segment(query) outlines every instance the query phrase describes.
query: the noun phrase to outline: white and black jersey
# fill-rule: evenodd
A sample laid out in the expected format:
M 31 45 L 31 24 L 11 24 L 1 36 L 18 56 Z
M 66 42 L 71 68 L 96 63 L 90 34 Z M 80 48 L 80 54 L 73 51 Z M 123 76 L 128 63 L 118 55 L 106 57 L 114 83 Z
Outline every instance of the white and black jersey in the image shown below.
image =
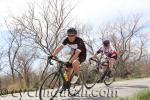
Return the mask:
M 80 51 L 79 58 L 83 58 L 81 59 L 86 58 L 86 48 L 84 42 L 80 37 L 76 37 L 75 41 L 74 42 L 70 42 L 68 38 L 69 37 L 65 37 L 65 38 L 62 42 L 63 45 L 68 45 L 69 47 L 75 51 L 75 50 L 79 50 Z
M 86 48 L 84 42 L 80 37 L 76 37 L 75 41 L 74 42 L 70 42 L 67 36 L 63 41 L 62 43 L 63 45 L 67 45 L 71 48 L 75 50 L 79 50 L 81 53 L 85 53 L 86 55 Z

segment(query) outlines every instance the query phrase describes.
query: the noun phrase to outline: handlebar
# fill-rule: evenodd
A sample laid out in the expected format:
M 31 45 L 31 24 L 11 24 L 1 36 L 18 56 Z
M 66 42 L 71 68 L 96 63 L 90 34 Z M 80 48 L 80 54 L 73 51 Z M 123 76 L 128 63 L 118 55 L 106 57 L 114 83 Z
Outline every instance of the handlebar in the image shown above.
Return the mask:
M 91 61 L 95 61 L 97 64 L 98 62 L 99 61 L 91 58 L 90 57 L 89 62 L 91 65 Z
M 54 64 L 50 61 L 52 60 L 57 61 L 57 62 L 65 65 L 65 62 L 62 61 L 55 57 L 53 58 L 48 60 L 48 62 L 51 66 L 52 65 Z

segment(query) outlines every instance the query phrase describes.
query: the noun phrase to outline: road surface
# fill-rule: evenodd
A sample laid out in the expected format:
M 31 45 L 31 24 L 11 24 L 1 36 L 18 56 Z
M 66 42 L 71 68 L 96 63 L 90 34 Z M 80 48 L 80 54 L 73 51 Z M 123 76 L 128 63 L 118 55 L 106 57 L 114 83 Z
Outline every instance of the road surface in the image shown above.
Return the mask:
M 64 94 L 60 96 L 60 94 L 57 95 L 57 98 L 53 99 L 56 100 L 110 100 L 110 97 L 127 97 L 132 95 L 138 91 L 139 91 L 146 88 L 150 88 L 150 78 L 145 78 L 141 79 L 127 80 L 114 82 L 110 87 L 107 87 L 103 84 L 102 83 L 96 84 L 93 88 L 89 90 L 85 89 L 85 87 L 83 88 L 83 92 L 78 95 L 79 96 L 73 97 L 68 97 L 68 94 L 66 93 L 62 93 Z M 0 100 L 39 100 L 38 91 L 34 92 L 27 92 L 12 94 L 0 96 Z M 46 95 L 45 100 L 49 100 L 47 96 Z M 1 93 L 5 90 L 1 91 Z

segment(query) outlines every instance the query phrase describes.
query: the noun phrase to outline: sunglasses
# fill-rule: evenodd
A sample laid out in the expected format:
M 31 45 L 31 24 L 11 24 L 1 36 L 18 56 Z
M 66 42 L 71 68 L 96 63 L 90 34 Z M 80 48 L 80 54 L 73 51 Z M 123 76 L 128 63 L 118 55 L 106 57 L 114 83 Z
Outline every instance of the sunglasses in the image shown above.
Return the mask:
M 74 37 L 76 35 L 68 35 L 68 37 Z
M 104 45 L 104 47 L 109 47 L 111 45 Z

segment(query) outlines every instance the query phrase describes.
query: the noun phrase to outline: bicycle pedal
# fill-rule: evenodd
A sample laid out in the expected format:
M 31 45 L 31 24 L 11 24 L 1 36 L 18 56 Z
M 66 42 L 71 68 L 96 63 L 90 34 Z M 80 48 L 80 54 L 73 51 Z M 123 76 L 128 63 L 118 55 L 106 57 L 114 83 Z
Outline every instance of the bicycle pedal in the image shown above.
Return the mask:
M 97 83 L 102 83 L 103 81 L 102 80 L 98 80 Z
M 66 91 L 67 88 L 64 86 L 63 85 L 59 92 L 59 93 L 63 93 L 61 92 Z
M 64 91 L 66 91 L 66 89 L 61 89 L 59 92 L 60 94 Z

